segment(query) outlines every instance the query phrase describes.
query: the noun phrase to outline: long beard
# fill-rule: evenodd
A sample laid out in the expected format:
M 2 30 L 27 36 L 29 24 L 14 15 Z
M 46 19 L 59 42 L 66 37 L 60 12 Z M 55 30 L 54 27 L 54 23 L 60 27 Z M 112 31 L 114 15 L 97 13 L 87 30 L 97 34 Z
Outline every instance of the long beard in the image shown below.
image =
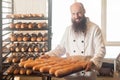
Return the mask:
M 72 24 L 73 22 L 72 27 L 74 31 L 74 32 L 78 33 L 81 32 L 85 32 L 87 27 L 86 24 L 86 18 L 85 17 L 79 22 L 74 21 L 76 20 L 72 20 Z

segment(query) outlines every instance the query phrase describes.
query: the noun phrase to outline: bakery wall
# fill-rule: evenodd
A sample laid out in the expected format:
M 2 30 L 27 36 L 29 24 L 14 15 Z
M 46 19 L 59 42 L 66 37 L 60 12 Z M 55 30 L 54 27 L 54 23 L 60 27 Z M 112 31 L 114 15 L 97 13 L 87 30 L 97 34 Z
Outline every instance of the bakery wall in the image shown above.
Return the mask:
M 46 2 L 46 0 L 14 0 L 14 12 L 17 13 L 44 13 L 45 14 L 46 13 L 46 9 L 47 9 L 46 5 L 44 5 Z

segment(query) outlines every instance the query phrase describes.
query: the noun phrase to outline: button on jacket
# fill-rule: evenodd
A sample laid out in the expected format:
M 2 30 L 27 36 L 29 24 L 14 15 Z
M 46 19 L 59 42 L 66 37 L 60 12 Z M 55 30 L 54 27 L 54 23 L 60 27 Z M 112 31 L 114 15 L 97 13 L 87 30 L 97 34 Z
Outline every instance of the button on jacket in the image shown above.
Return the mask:
M 87 18 L 87 24 L 86 22 L 87 27 L 87 31 L 85 33 L 81 32 L 78 34 L 76 34 L 73 30 L 71 25 L 67 27 L 64 34 L 62 39 L 60 43 L 55 49 L 48 52 L 46 54 L 50 55 L 63 56 L 61 55 L 72 56 L 76 55 L 87 56 L 92 56 L 92 58 L 90 60 L 94 62 L 95 65 L 99 68 L 101 67 L 102 63 L 102 59 L 104 58 L 105 54 L 105 47 L 101 31 L 99 27 L 97 26 L 99 25 L 97 25 L 92 22 Z

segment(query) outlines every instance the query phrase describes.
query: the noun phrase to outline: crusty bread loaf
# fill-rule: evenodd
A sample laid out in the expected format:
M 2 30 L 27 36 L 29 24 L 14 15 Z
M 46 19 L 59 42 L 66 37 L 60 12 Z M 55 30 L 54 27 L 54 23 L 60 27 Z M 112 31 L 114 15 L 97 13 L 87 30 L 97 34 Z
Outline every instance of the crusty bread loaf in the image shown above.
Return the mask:
M 32 61 L 32 63 L 26 63 L 24 64 L 24 68 L 31 68 L 36 65 L 40 64 L 41 62 Z
M 58 61 L 60 60 L 55 61 L 55 63 L 51 64 L 49 63 L 48 65 L 44 66 L 39 69 L 40 72 L 49 72 L 50 69 L 56 67 L 67 65 L 74 63 L 78 62 L 76 61 L 78 60 L 72 61 L 69 60 L 68 62 L 68 59 L 61 59 L 63 60 Z
M 6 73 L 8 74 L 12 74 L 14 71 L 15 67 L 14 66 L 10 66 L 7 70 Z
M 84 69 L 87 63 L 88 62 L 76 62 L 78 63 L 73 64 L 75 65 L 71 64 L 67 67 L 62 68 L 55 71 L 54 75 L 57 77 L 59 77 L 67 75 L 72 73 L 75 72 L 79 71 Z
M 19 74 L 20 70 L 19 68 L 16 68 L 13 73 L 13 74 L 17 75 L 15 74 Z
M 54 58 L 54 62 L 52 59 L 52 58 L 44 60 L 40 59 L 35 60 L 38 61 L 40 60 L 41 63 L 37 65 L 33 66 L 33 70 L 38 71 L 38 70 L 41 71 L 40 68 L 46 66 L 50 66 L 55 64 L 62 60 L 61 58 L 57 58 L 59 59 L 52 57 Z M 56 60 L 55 61 L 55 59 L 56 59 Z
M 25 60 L 27 61 L 23 61 L 18 64 L 20 68 L 21 67 L 24 67 L 24 64 L 29 63 L 35 60 Z
M 54 74 L 56 70 L 58 70 L 58 69 L 62 69 L 62 68 L 69 67 L 70 65 L 74 65 L 79 60 L 71 61 L 69 59 L 65 61 L 61 62 L 60 63 L 53 66 L 49 69 L 49 74 Z M 69 61 L 68 60 L 69 60 Z
M 20 74 L 23 74 L 21 75 L 26 74 L 26 69 L 25 68 L 21 68 L 20 70 Z
M 28 75 L 32 74 L 32 70 L 28 69 L 26 71 L 27 76 Z
M 49 72 L 49 70 L 51 67 L 52 66 L 56 64 L 58 62 L 56 61 L 52 62 L 51 62 L 45 65 L 40 67 L 39 70 L 41 72 Z

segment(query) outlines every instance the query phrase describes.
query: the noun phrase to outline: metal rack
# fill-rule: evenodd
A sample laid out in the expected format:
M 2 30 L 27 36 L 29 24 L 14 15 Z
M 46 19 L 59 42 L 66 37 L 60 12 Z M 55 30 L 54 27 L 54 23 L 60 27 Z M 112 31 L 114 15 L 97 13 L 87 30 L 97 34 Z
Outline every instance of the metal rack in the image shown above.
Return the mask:
M 4 66 L 7 64 L 3 64 L 3 63 L 6 58 L 10 53 L 11 52 L 7 51 L 3 53 L 3 51 L 4 47 L 10 43 L 13 43 L 9 41 L 5 41 L 7 42 L 4 44 L 4 40 L 6 40 L 2 37 L 5 36 L 6 36 L 15 31 L 25 31 L 29 29 L 24 29 L 18 30 L 20 29 L 16 30 L 18 29 L 13 29 L 13 30 L 8 28 L 8 26 L 9 24 L 14 22 L 16 19 L 11 19 L 4 17 L 9 14 L 14 14 L 14 0 L 1 0 L 0 3 L 0 14 L 1 12 L 0 17 L 0 80 L 12 80 L 14 79 L 14 75 L 5 75 L 3 74 L 6 69 L 4 69 Z M 48 17 L 46 18 L 34 18 L 34 20 L 44 20 L 48 20 L 48 28 L 40 29 L 33 29 L 36 30 L 40 31 L 43 30 L 47 30 L 48 32 L 48 42 L 47 40 L 48 44 L 48 50 L 51 50 L 51 38 L 52 40 L 51 34 L 52 26 L 51 28 L 52 24 L 52 0 L 47 0 L 48 8 L 47 7 L 48 11 Z M 32 18 L 25 18 L 23 19 L 18 19 L 21 20 L 33 20 Z M 46 78 L 46 76 L 42 76 L 44 77 L 41 79 L 45 80 Z M 50 80 L 50 76 L 47 76 L 47 80 Z M 28 30 L 31 31 L 32 31 L 32 29 Z M 3 4 L 7 4 L 6 6 Z M 5 31 L 4 33 L 2 32 Z

